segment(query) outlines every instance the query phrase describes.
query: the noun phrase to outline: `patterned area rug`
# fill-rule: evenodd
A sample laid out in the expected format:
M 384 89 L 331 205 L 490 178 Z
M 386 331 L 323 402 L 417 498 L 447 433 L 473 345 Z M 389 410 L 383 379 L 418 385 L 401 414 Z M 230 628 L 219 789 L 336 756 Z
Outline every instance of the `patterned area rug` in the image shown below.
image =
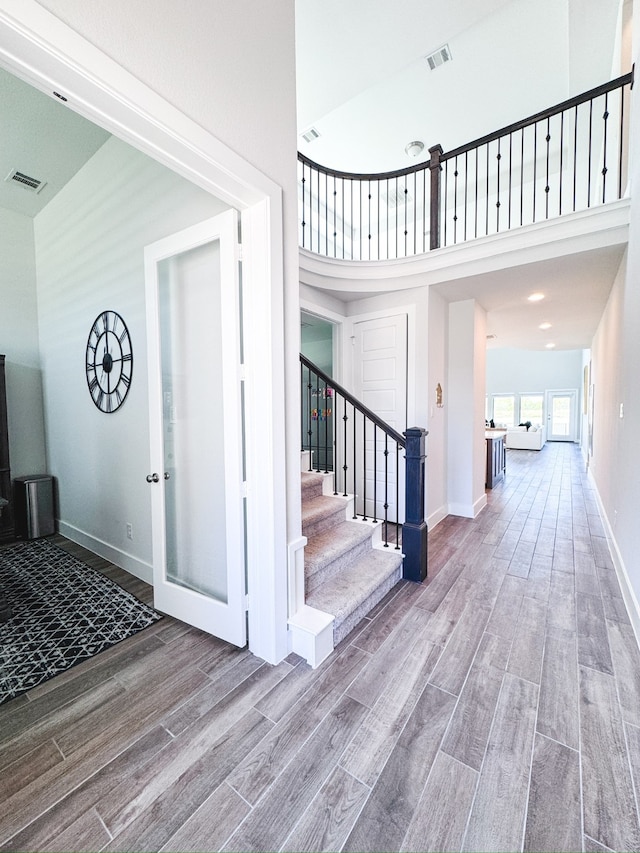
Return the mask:
M 0 704 L 34 687 L 42 682 L 142 630 L 161 618 L 159 614 L 109 579 L 45 539 L 38 539 L 0 548 L 0 588 L 4 593 L 11 608 L 12 615 L 8 622 L 0 623 Z

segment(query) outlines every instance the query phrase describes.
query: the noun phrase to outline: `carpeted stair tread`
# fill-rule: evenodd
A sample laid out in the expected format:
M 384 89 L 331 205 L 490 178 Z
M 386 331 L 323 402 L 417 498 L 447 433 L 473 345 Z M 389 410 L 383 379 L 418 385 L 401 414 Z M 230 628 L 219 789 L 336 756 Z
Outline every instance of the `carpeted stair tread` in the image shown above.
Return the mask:
M 351 562 L 366 552 L 371 551 L 371 539 L 374 528 L 371 524 L 346 520 L 328 529 L 315 534 L 309 538 L 305 550 L 305 568 L 306 588 L 309 593 L 332 575 L 340 571 Z
M 339 642 L 348 632 L 401 578 L 402 552 L 393 548 L 387 549 L 376 549 L 370 550 L 338 574 L 307 595 L 307 604 L 322 611 L 334 615 L 334 642 Z
M 317 497 L 322 496 L 323 492 L 323 485 L 326 475 L 318 472 L 302 472 L 301 477 L 301 491 L 303 503 Z
M 346 503 L 344 498 L 321 495 L 310 500 L 304 500 L 302 507 L 302 527 L 303 535 L 309 537 L 338 524 L 345 519 Z

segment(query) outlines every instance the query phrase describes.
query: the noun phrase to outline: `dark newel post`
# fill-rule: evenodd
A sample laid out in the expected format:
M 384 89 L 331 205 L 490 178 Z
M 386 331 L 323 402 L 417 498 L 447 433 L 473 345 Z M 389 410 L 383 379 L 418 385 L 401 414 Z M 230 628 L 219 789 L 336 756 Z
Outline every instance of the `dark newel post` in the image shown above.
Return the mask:
M 440 248 L 440 209 L 441 187 L 441 174 L 442 168 L 440 160 L 443 150 L 440 144 L 430 148 L 429 151 L 431 156 L 428 165 L 431 173 L 430 190 L 430 250 Z
M 426 457 L 425 444 L 427 429 L 413 427 L 403 433 L 406 439 L 405 456 L 406 473 L 405 484 L 405 521 L 402 528 L 402 549 L 405 555 L 403 575 L 405 579 L 420 582 L 427 577 L 427 526 L 424 516 L 425 484 L 425 461 Z

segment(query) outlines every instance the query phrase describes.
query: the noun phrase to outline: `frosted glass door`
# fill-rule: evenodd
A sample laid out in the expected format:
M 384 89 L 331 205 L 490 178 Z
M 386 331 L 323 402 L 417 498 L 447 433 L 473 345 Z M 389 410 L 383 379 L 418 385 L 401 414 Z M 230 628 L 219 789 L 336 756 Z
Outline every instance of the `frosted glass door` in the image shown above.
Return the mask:
M 235 216 L 230 212 L 147 248 L 150 368 L 150 405 L 152 433 L 150 484 L 152 495 L 154 564 L 154 597 L 156 607 L 200 628 L 242 646 L 246 640 L 244 608 L 244 524 L 243 520 L 239 329 L 237 262 L 235 256 Z
M 574 390 L 565 392 L 547 392 L 547 440 L 554 441 L 575 441 L 576 404 L 577 394 Z

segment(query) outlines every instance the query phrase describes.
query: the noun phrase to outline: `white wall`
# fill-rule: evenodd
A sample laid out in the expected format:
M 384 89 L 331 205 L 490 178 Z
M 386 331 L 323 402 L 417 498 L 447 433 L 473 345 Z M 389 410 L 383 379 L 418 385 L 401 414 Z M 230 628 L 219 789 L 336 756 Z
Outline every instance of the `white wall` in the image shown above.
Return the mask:
M 638 508 L 640 504 L 640 398 L 637 367 L 640 363 L 640 252 L 640 158 L 636 147 L 630 146 L 630 193 L 632 201 L 628 251 L 612 289 L 607 305 L 592 344 L 592 380 L 594 387 L 594 449 L 590 470 L 599 495 L 607 529 L 612 537 L 615 562 L 634 624 L 636 635 L 640 637 L 640 612 L 637 605 L 640 595 L 640 526 L 638 522 Z M 630 139 L 640 139 L 640 104 L 637 85 L 632 92 L 632 103 Z M 633 58 L 637 64 L 640 57 L 640 15 L 636 15 L 633 24 Z M 619 409 L 623 405 L 623 418 Z
M 448 514 L 447 501 L 447 437 L 449 406 L 449 382 L 447 358 L 448 336 L 448 306 L 443 297 L 431 288 L 429 294 L 428 345 L 428 365 L 427 398 L 429 407 L 426 474 L 427 478 L 427 519 L 430 530 Z M 443 390 L 443 408 L 436 407 L 436 387 L 439 382 Z
M 145 476 L 149 472 L 148 415 L 143 246 L 219 212 L 224 206 L 207 193 L 117 139 L 112 137 L 34 220 L 41 354 L 44 382 L 49 472 L 57 478 L 61 529 L 104 554 L 104 546 L 113 549 L 116 562 L 147 578 L 151 559 L 150 499 Z M 131 389 L 121 409 L 110 415 L 96 409 L 88 392 L 84 362 L 88 334 L 95 317 L 104 309 L 113 309 L 123 316 L 132 337 L 134 361 Z M 126 539 L 126 523 L 133 524 L 133 540 Z
M 487 366 L 486 389 L 488 395 L 499 393 L 542 391 L 557 389 L 582 389 L 582 350 L 576 350 L 552 352 L 545 351 L 539 352 L 505 348 L 487 349 Z
M 0 232 L 2 243 L 0 254 L 0 352 L 6 355 L 7 401 L 11 470 L 13 477 L 46 472 L 46 463 L 42 385 L 38 340 L 37 304 L 33 221 L 28 217 L 0 207 Z
M 448 383 L 449 387 L 447 464 L 448 478 L 448 506 L 451 514 L 474 518 L 486 504 L 485 484 L 486 464 L 486 452 L 484 422 L 484 403 L 486 372 L 486 312 L 473 300 L 465 300 L 449 304 L 448 341 Z

